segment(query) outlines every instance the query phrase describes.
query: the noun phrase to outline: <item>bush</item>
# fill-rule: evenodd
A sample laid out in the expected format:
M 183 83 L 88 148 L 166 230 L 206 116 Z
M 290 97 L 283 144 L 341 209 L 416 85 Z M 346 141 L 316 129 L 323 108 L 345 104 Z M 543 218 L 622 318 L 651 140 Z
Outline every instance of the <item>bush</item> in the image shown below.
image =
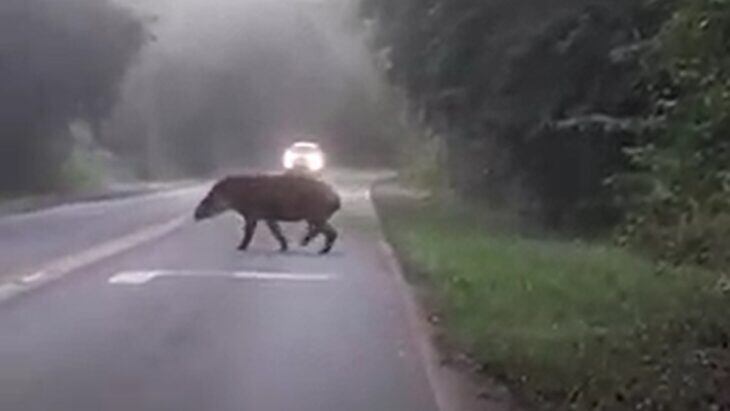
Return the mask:
M 92 152 L 83 151 L 76 148 L 63 164 L 57 177 L 57 188 L 62 191 L 77 191 L 98 189 L 104 187 L 107 169 L 104 161 L 100 154 Z
M 423 189 L 439 190 L 445 186 L 444 172 L 441 163 L 442 148 L 440 142 L 437 138 L 432 138 L 427 140 L 413 140 L 401 144 L 401 177 L 410 184 Z

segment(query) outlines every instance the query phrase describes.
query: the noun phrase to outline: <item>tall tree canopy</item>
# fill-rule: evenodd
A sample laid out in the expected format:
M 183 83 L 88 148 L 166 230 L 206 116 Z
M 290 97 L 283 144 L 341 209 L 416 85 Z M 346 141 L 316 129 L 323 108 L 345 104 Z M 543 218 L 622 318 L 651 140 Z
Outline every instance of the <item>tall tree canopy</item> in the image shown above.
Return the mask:
M 145 41 L 147 35 L 143 22 L 131 13 L 108 0 L 5 0 L 0 3 L 0 168 L 0 190 L 11 191 L 45 189 L 54 184 L 54 178 L 72 146 L 68 126 L 71 121 L 82 119 L 96 125 L 109 112 L 117 96 L 117 90 L 125 73 Z
M 519 191 L 522 204 L 537 204 L 542 215 L 551 222 L 562 223 L 565 216 L 577 216 L 576 211 L 591 210 L 602 218 L 610 218 L 602 208 L 606 194 L 601 182 L 623 162 L 621 151 L 625 138 L 619 127 L 611 130 L 598 126 L 639 112 L 642 101 L 633 92 L 636 69 L 635 59 L 620 59 L 616 51 L 643 38 L 640 6 L 633 1 L 435 0 L 408 0 L 402 1 L 364 0 L 363 13 L 375 22 L 375 45 L 386 56 L 384 64 L 391 80 L 405 90 L 420 120 L 444 141 L 446 150 L 444 169 L 448 172 L 452 185 L 464 193 L 478 193 L 508 202 Z
M 381 63 L 392 82 L 403 90 L 417 119 L 444 148 L 440 167 L 460 193 L 495 198 L 513 207 L 532 207 L 546 222 L 559 226 L 574 224 L 584 229 L 613 224 L 628 215 L 620 240 L 635 242 L 676 263 L 689 262 L 724 267 L 730 260 L 726 245 L 730 236 L 730 140 L 728 136 L 730 91 L 729 86 L 730 2 L 723 0 L 624 1 L 594 0 L 535 1 L 529 0 L 363 0 L 363 14 L 374 22 L 374 46 L 380 53 Z

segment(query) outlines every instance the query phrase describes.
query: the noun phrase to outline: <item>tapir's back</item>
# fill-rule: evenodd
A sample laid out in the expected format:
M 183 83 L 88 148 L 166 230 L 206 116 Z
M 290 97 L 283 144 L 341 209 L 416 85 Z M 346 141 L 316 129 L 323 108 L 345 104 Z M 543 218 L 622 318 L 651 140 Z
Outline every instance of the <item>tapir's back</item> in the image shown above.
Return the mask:
M 259 219 L 269 219 L 283 221 L 298 221 L 302 220 L 317 221 L 327 221 L 340 207 L 340 199 L 334 189 L 324 182 L 305 176 L 283 174 L 283 175 L 232 176 L 223 180 L 215 187 L 229 199 L 232 208 L 244 216 Z

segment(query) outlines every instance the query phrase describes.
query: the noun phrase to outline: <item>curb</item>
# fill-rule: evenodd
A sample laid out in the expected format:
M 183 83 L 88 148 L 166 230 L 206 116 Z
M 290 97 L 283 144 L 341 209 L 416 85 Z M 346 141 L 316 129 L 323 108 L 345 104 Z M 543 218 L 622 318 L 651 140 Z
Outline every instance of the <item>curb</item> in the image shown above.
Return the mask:
M 455 406 L 455 402 L 442 384 L 438 375 L 439 362 L 437 352 L 431 341 L 433 333 L 430 326 L 424 319 L 423 311 L 417 303 L 404 279 L 402 270 L 392 246 L 384 240 L 379 245 L 387 258 L 387 262 L 394 276 L 398 290 L 405 307 L 409 325 L 416 338 L 416 343 L 421 361 L 424 366 L 427 379 L 431 388 L 437 407 L 439 411 L 468 411 L 460 410 Z
M 378 209 L 375 205 L 380 230 L 383 235 L 380 245 L 391 271 L 405 306 L 407 318 L 411 331 L 416 338 L 416 345 L 439 411 L 497 411 L 518 410 L 522 409 L 509 397 L 489 395 L 491 391 L 497 390 L 497 386 L 480 386 L 462 370 L 448 364 L 444 356 L 436 346 L 434 338 L 439 333 L 428 320 L 428 315 L 424 308 L 419 302 L 410 284 L 406 281 L 403 266 L 395 250 L 387 240 Z M 375 183 L 369 191 L 371 195 L 374 188 L 377 184 L 393 181 L 393 179 L 383 179 Z

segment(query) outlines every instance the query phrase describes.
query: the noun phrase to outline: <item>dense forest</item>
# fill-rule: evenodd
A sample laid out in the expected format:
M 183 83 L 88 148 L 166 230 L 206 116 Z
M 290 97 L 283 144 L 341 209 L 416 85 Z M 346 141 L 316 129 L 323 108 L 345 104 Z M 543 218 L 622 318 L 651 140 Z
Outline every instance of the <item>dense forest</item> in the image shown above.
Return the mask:
M 79 119 L 97 128 L 112 109 L 125 75 L 149 37 L 144 19 L 106 0 L 71 0 L 60 2 L 53 0 L 11 0 L 0 2 L 0 147 L 0 164 L 3 171 L 0 175 L 0 192 L 45 190 L 57 184 L 61 168 L 73 148 L 73 140 L 68 124 Z
M 510 207 L 553 228 L 592 232 L 616 229 L 620 243 L 633 243 L 670 261 L 725 266 L 730 256 L 723 245 L 730 237 L 730 166 L 728 48 L 730 44 L 730 2 L 717 0 L 637 1 L 564 0 L 555 2 L 527 0 L 364 0 L 361 12 L 368 23 L 379 66 L 406 101 L 410 123 L 421 130 L 414 141 L 407 139 L 410 164 L 432 182 L 443 184 L 462 196 Z M 414 156 L 413 146 L 422 148 Z

